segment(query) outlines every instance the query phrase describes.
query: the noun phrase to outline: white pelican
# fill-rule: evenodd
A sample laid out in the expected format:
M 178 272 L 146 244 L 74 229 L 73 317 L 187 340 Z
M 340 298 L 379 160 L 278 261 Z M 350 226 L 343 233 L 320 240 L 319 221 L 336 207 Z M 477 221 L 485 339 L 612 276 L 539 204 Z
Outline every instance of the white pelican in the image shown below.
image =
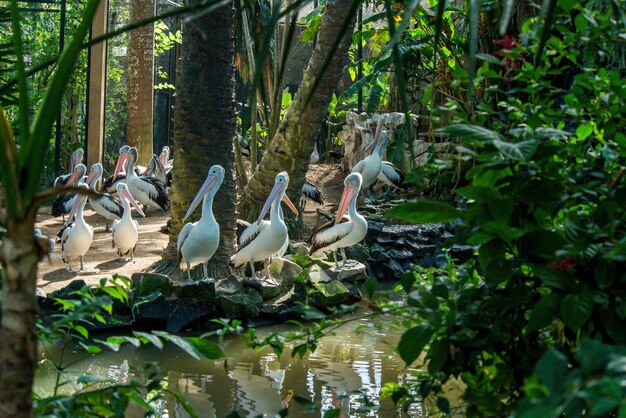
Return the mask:
M 205 280 L 213 280 L 208 278 L 208 262 L 218 248 L 220 239 L 220 228 L 214 216 L 212 207 L 214 198 L 224 179 L 225 171 L 221 165 L 215 165 L 210 168 L 206 179 L 184 216 L 183 221 L 188 218 L 202 200 L 202 215 L 199 221 L 192 223 L 186 223 L 180 232 L 177 241 L 177 249 L 179 268 L 186 264 L 189 283 L 193 283 L 191 276 L 191 268 L 202 263 L 203 267 Z
M 123 214 L 120 220 L 113 221 L 112 230 L 112 241 L 113 247 L 117 249 L 118 256 L 123 257 L 130 253 L 132 261 L 134 258 L 134 252 L 138 238 L 138 224 L 136 220 L 132 219 L 131 214 L 130 202 L 141 216 L 145 216 L 139 205 L 128 190 L 128 186 L 122 182 L 117 185 L 117 191 L 118 195 L 122 201 L 123 209 Z
M 70 158 L 70 172 L 67 174 L 59 176 L 55 179 L 53 187 L 64 187 L 67 183 L 71 176 L 74 172 L 75 167 L 79 164 L 81 164 L 84 154 L 83 148 L 77 148 L 72 154 Z
M 54 199 L 51 212 L 52 216 L 57 217 L 69 213 L 77 198 L 77 194 L 66 193 L 68 194 L 59 195 Z M 64 187 L 69 187 L 76 183 L 80 183 L 83 179 L 86 172 L 86 167 L 82 164 L 77 164 L 74 169 L 71 175 L 67 180 Z
M 317 143 L 316 143 L 310 157 L 310 164 L 316 164 L 318 163 L 320 158 L 317 148 Z
M 289 178 L 287 172 L 281 172 L 276 177 L 274 186 L 266 201 L 257 221 L 249 226 L 241 235 L 238 252 L 230 258 L 231 263 L 235 268 L 249 262 L 252 270 L 252 276 L 256 277 L 254 262 L 269 259 L 281 251 L 285 247 L 285 243 L 288 239 L 288 232 L 281 213 L 280 202 L 284 201 L 294 213 L 298 214 L 298 211 L 286 194 Z M 269 275 L 269 262 L 265 269 L 265 280 L 274 281 Z M 262 220 L 269 210 L 271 206 L 270 221 Z
M 84 270 L 83 262 L 83 258 L 90 247 L 93 240 L 93 228 L 84 221 L 83 212 L 87 199 L 87 195 L 77 195 L 76 201 L 72 207 L 70 214 L 66 223 L 66 225 L 70 223 L 73 215 L 76 215 L 75 222 L 64 230 L 61 239 L 61 250 L 63 262 L 67 263 L 69 272 L 75 272 L 76 270 L 71 269 L 71 261 L 75 259 L 80 259 L 80 271 Z M 80 184 L 81 187 L 87 188 L 87 184 Z
M 306 180 L 303 185 L 301 198 L 300 199 L 300 209 L 303 213 L 306 206 L 307 200 L 311 200 L 321 205 L 323 204 L 323 198 L 319 189 L 312 183 Z
M 93 210 L 95 211 L 106 219 L 105 228 L 105 232 L 109 230 L 111 221 L 117 220 L 122 217 L 123 209 L 122 205 L 112 195 L 107 193 L 95 198 L 89 197 L 89 202 Z M 92 190 L 96 191 L 96 185 L 98 181 L 102 176 L 103 168 L 101 163 L 96 163 L 92 165 L 86 182 Z
M 123 169 L 118 172 L 116 176 L 109 176 L 104 180 L 100 190 L 103 192 L 112 193 L 110 194 L 116 193 L 116 189 L 117 183 L 125 181 L 128 170 L 128 160 L 123 165 Z M 147 169 L 148 168 L 135 165 L 134 170 L 137 176 L 142 176 Z M 121 156 L 122 153 L 127 153 L 131 146 L 125 145 L 119 149 L 119 155 Z
M 360 173 L 362 177 L 362 189 L 367 190 L 375 183 L 382 168 L 382 154 L 387 142 L 387 133 L 382 129 L 383 123 L 383 118 L 381 117 L 379 121 L 373 141 L 365 148 L 368 150 L 374 148 L 373 152 L 368 156 L 354 165 L 350 173 Z
M 356 205 L 357 198 L 363 181 L 360 173 L 352 173 L 345 178 L 344 183 L 345 186 L 338 209 L 336 220 L 328 223 L 320 227 L 313 237 L 310 252 L 311 255 L 323 251 L 332 250 L 334 255 L 335 263 L 335 267 L 338 268 L 337 249 L 340 249 L 343 259 L 343 265 L 346 264 L 345 248 L 357 244 L 366 237 L 368 226 L 366 219 L 357 212 Z M 348 216 L 344 216 L 347 209 L 349 212 Z
M 170 200 L 169 196 L 166 192 L 165 185 L 161 182 L 153 177 L 137 176 L 134 170 L 137 157 L 137 149 L 134 147 L 129 147 L 127 150 L 122 146 L 113 177 L 115 179 L 123 166 L 124 162 L 128 160 L 128 172 L 125 181 L 132 196 L 138 201 L 148 207 L 154 207 L 166 211 L 170 208 Z

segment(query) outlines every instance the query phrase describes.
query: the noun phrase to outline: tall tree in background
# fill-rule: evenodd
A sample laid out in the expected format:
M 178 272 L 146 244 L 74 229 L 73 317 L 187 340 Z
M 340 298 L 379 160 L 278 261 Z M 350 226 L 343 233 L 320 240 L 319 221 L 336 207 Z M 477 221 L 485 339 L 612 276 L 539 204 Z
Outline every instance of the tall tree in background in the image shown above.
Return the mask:
M 234 5 L 230 3 L 208 13 L 184 21 L 183 34 L 175 110 L 173 148 L 175 155 L 171 193 L 171 219 L 168 230 L 170 240 L 164 259 L 155 265 L 155 271 L 175 276 L 178 270 L 175 253 L 177 236 L 183 225 L 183 216 L 206 177 L 211 165 L 221 164 L 227 172 L 224 181 L 214 200 L 214 213 L 221 230 L 221 238 L 218 250 L 209 264 L 210 276 L 221 278 L 228 269 L 229 256 L 235 252 L 236 201 L 237 197 L 234 173 L 234 160 L 233 143 L 236 133 L 234 45 L 234 30 L 235 14 Z M 197 220 L 202 212 L 198 209 L 189 220 Z M 200 0 L 191 0 L 189 4 L 200 3 Z M 199 267 L 197 277 L 202 277 Z
M 139 155 L 138 160 L 140 164 L 147 164 L 153 154 L 153 97 L 154 75 L 154 25 L 150 24 L 131 31 L 129 35 L 128 58 L 128 87 L 127 110 L 127 141 L 129 145 L 137 147 Z M 155 0 L 130 0 L 130 22 L 136 22 L 154 16 L 155 12 Z
M 290 176 L 289 195 L 293 198 L 300 195 L 316 138 L 322 126 L 333 92 L 343 73 L 345 63 L 354 28 L 354 18 L 357 5 L 354 0 L 337 0 L 327 3 L 316 45 L 304 74 L 302 82 L 293 101 L 286 113 L 260 164 L 249 181 L 239 203 L 239 211 L 245 219 L 250 219 L 256 216 L 273 185 L 276 174 L 286 169 Z M 333 54 L 328 67 L 323 70 L 329 54 Z

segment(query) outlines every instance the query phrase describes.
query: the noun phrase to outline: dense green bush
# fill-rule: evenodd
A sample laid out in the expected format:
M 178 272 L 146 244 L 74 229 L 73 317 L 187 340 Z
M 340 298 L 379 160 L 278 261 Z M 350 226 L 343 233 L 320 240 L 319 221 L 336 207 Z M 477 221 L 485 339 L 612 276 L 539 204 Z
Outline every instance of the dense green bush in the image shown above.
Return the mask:
M 615 2 L 610 13 L 598 13 L 576 2 L 558 1 L 553 16 L 525 20 L 518 40 L 505 36 L 495 54 L 478 56 L 483 61 L 472 81 L 474 93 L 470 107 L 451 99 L 439 114 L 452 122 L 442 131 L 463 139 L 456 158 L 473 163 L 457 193 L 468 206 L 456 228 L 456 242 L 475 246 L 475 258 L 461 265 L 448 260 L 441 268 L 407 273 L 402 284 L 408 295 L 406 311 L 413 318 L 397 349 L 408 365 L 424 354 L 428 371 L 406 386 L 388 385 L 385 393 L 401 403 L 436 395 L 439 410 L 451 412 L 444 385 L 456 379 L 463 381 L 463 413 L 469 416 L 501 416 L 511 414 L 521 403 L 519 416 L 557 416 L 570 410 L 574 416 L 604 416 L 621 408 L 623 391 L 610 389 L 623 380 L 622 369 L 608 358 L 594 365 L 594 371 L 606 373 L 606 380 L 591 375 L 586 361 L 602 352 L 623 356 L 623 349 L 611 345 L 626 343 L 624 324 L 626 317 L 625 221 L 626 189 L 622 181 L 626 141 L 626 82 L 617 65 L 586 67 L 579 40 L 604 57 L 607 45 L 621 40 L 625 29 L 624 8 Z M 394 209 L 394 216 L 420 221 L 442 212 L 438 207 L 429 214 L 429 204 L 421 204 L 422 214 L 411 213 L 411 207 Z M 467 89 L 470 79 L 466 70 L 456 70 L 459 88 Z M 545 400 L 540 415 L 535 408 Z M 587 339 L 602 341 L 606 347 Z

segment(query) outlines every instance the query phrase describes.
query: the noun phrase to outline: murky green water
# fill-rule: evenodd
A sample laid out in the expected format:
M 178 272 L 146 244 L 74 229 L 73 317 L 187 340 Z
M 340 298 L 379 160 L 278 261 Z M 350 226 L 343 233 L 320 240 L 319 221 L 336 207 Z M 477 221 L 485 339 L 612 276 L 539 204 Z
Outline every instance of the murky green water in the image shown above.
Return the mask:
M 192 405 L 200 417 L 224 417 L 233 410 L 246 417 L 274 417 L 279 410 L 289 406 L 289 417 L 322 417 L 324 412 L 332 408 L 341 408 L 343 417 L 393 417 L 404 416 L 390 400 L 380 400 L 381 388 L 385 382 L 406 380 L 411 371 L 404 368 L 401 360 L 393 350 L 401 336 L 401 330 L 394 327 L 391 322 L 378 317 L 377 321 L 385 321 L 384 332 L 368 325 L 368 320 L 360 319 L 345 325 L 337 331 L 337 335 L 322 339 L 316 351 L 302 359 L 292 357 L 289 349 L 279 358 L 268 349 L 258 352 L 251 350 L 237 337 L 227 338 L 223 347 L 228 361 L 195 360 L 174 346 L 168 346 L 161 351 L 153 347 L 126 347 L 118 352 L 108 352 L 85 358 L 78 350 L 67 360 L 77 360 L 71 367 L 78 374 L 88 373 L 102 375 L 121 383 L 131 378 L 133 367 L 140 368 L 147 362 L 157 362 L 170 387 L 178 389 Z M 50 361 L 44 359 L 39 371 L 35 390 L 42 395 L 51 395 L 57 377 Z M 187 417 L 188 415 L 172 398 L 158 403 L 157 407 L 162 417 Z M 315 411 L 293 400 L 294 394 L 311 399 L 315 405 Z M 426 417 L 420 405 L 413 405 L 409 417 Z M 74 385 L 66 385 L 62 391 L 72 392 L 81 388 Z M 281 327 L 258 330 L 260 335 L 281 329 Z M 368 402 L 378 407 L 368 411 L 365 406 Z

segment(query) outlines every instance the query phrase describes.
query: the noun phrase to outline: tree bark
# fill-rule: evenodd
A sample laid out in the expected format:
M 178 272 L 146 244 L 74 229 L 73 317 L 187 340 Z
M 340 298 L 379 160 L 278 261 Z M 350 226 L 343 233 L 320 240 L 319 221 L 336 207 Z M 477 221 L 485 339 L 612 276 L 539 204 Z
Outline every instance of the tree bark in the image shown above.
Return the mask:
M 128 87 L 127 110 L 127 140 L 129 145 L 138 148 L 138 163 L 147 164 L 153 154 L 153 97 L 154 75 L 154 26 L 150 24 L 131 31 L 129 35 L 128 58 Z M 154 16 L 155 10 L 155 0 L 130 0 L 130 20 L 133 22 Z
M 40 258 L 33 233 L 34 213 L 30 219 L 10 222 L 7 226 L 7 232 L 0 247 L 0 262 L 2 266 L 2 289 L 0 333 L 0 417 L 32 417 L 32 387 L 35 369 L 37 364 L 37 342 L 35 318 L 36 306 L 35 288 L 36 282 L 37 264 Z
M 253 220 L 258 214 L 273 185 L 276 174 L 281 171 L 287 171 L 290 176 L 290 183 L 288 193 L 292 200 L 299 198 L 308 168 L 311 153 L 325 117 L 327 108 L 335 88 L 342 75 L 354 27 L 354 15 L 345 31 L 341 34 L 342 26 L 351 13 L 352 0 L 336 0 L 327 2 L 316 46 L 305 72 L 299 89 L 257 169 L 251 177 L 239 203 L 239 212 L 244 219 Z M 340 42 L 327 69 L 322 73 L 323 66 L 333 46 L 341 37 Z M 321 78 L 314 91 L 314 85 L 317 77 Z
M 235 249 L 236 205 L 237 192 L 234 171 L 234 160 L 233 143 L 236 133 L 234 42 L 234 6 L 230 3 L 225 6 L 184 23 L 174 122 L 173 147 L 175 154 L 171 192 L 171 219 L 168 230 L 170 238 L 164 259 L 155 266 L 155 270 L 171 276 L 186 277 L 186 273 L 179 273 L 176 261 L 176 240 L 183 225 L 183 217 L 206 177 L 211 166 L 218 163 L 225 168 L 225 179 L 214 200 L 213 210 L 221 232 L 220 246 L 209 264 L 210 274 L 217 279 L 229 272 L 228 262 Z M 194 221 L 200 218 L 201 212 L 198 208 L 188 221 Z M 193 277 L 202 278 L 201 265 Z M 192 0 L 191 4 L 201 1 Z

